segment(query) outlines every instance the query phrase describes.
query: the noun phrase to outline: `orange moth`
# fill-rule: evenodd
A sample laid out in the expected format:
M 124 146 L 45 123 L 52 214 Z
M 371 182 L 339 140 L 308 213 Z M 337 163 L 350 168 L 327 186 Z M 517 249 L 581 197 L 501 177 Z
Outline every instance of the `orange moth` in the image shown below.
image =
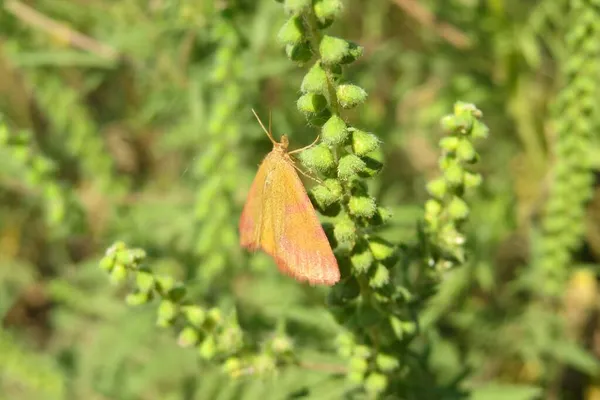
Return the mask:
M 288 137 L 283 135 L 279 143 L 272 138 L 270 122 L 268 131 L 253 110 L 258 122 L 273 144 L 273 149 L 265 158 L 260 166 L 249 192 L 239 223 L 240 244 L 251 251 L 261 250 L 273 257 L 280 271 L 300 281 L 307 281 L 311 284 L 333 285 L 340 280 L 339 268 L 330 245 L 304 187 L 297 173 L 291 154 L 298 153 L 307 147 L 288 152 Z

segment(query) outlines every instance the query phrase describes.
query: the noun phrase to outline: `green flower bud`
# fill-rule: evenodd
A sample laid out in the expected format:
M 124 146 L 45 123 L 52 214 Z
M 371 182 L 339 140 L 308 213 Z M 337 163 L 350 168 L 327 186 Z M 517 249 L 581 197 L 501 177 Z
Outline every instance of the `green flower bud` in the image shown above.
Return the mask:
M 340 64 L 343 58 L 349 54 L 350 46 L 349 42 L 343 39 L 326 35 L 322 39 L 320 45 L 319 50 L 321 57 L 321 61 L 325 64 Z
M 371 277 L 369 281 L 369 286 L 376 289 L 381 288 L 388 284 L 390 279 L 389 270 L 382 264 L 377 264 L 375 272 Z
M 256 371 L 259 376 L 264 376 L 268 374 L 272 374 L 276 369 L 276 364 L 275 359 L 267 354 L 260 354 L 255 356 L 252 363 Z
M 342 10 L 342 4 L 341 0 L 316 0 L 314 4 L 314 11 L 320 25 L 320 28 L 323 29 L 327 27 L 341 14 Z
M 202 342 L 198 348 L 198 352 L 201 358 L 205 360 L 211 360 L 216 354 L 217 348 L 215 339 L 213 335 L 208 335 Z
M 457 196 L 453 197 L 448 206 L 448 212 L 451 218 L 455 220 L 463 220 L 468 216 L 469 212 L 469 208 L 466 202 Z
M 310 9 L 311 4 L 311 0 L 285 0 L 284 5 L 284 9 L 286 13 L 291 14 L 300 14 L 306 12 Z
M 320 63 L 316 63 L 308 72 L 303 79 L 301 86 L 301 90 L 304 94 L 310 92 L 325 95 L 328 90 L 328 84 L 327 77 L 326 73 L 321 66 Z
M 364 386 L 367 393 L 371 396 L 376 396 L 384 392 L 388 385 L 388 379 L 385 375 L 375 372 L 368 375 L 365 381 Z
M 126 280 L 128 276 L 128 272 L 127 268 L 123 265 L 118 263 L 113 266 L 113 268 L 111 272 L 111 281 L 113 284 L 117 284 L 121 283 Z
M 442 205 L 436 200 L 431 200 L 430 198 L 425 204 L 425 215 L 428 216 L 434 216 L 436 217 L 441 213 L 442 209 Z
M 352 196 L 349 200 L 348 206 L 350 214 L 359 217 L 368 218 L 372 217 L 375 213 L 376 209 L 376 203 L 374 199 L 370 197 L 366 196 Z
M 188 322 L 195 327 L 201 327 L 204 322 L 206 318 L 206 314 L 204 310 L 200 307 L 195 305 L 189 305 L 191 306 L 186 306 L 182 309 L 185 316 Z
M 476 108 L 475 104 L 458 101 L 454 104 L 454 111 L 455 115 L 460 116 L 482 118 L 483 115 L 481 111 Z
M 354 355 L 361 358 L 366 359 L 370 357 L 371 355 L 371 351 L 369 347 L 364 345 L 357 345 L 354 350 Z
M 229 375 L 229 376 L 234 378 L 239 376 L 241 370 L 243 366 L 242 363 L 240 359 L 236 357 L 229 357 L 224 363 L 222 367 L 222 370 Z
M 440 140 L 439 145 L 441 148 L 449 152 L 453 152 L 457 149 L 459 142 L 459 138 L 458 138 L 454 136 L 448 136 L 450 137 L 445 137 Z
M 391 243 L 381 238 L 375 237 L 371 237 L 368 241 L 371 252 L 376 260 L 380 261 L 384 261 L 389 259 L 396 255 L 397 250 L 395 246 Z
M 193 346 L 197 344 L 199 340 L 199 333 L 195 328 L 187 326 L 179 334 L 177 342 L 180 347 L 188 347 Z
M 320 208 L 324 209 L 333 204 L 341 200 L 343 194 L 343 190 L 341 185 L 339 181 L 335 179 L 327 179 L 320 185 L 313 187 L 311 191 L 315 200 Z
M 465 134 L 469 133 L 473 125 L 473 118 L 469 116 L 462 116 L 450 115 L 442 118 L 441 122 L 442 128 L 447 134 Z
M 349 248 L 353 247 L 356 240 L 356 227 L 352 221 L 348 218 L 343 218 L 335 223 L 334 228 L 334 236 L 339 245 L 343 245 Z
M 476 174 L 468 172 L 465 172 L 464 177 L 464 184 L 466 189 L 469 189 L 477 187 L 481 184 L 482 180 L 482 178 L 480 174 Z
M 347 375 L 347 377 L 348 381 L 352 384 L 358 385 L 362 385 L 364 380 L 364 372 L 359 372 L 349 371 Z
M 207 320 L 210 322 L 215 326 L 219 325 L 222 323 L 223 319 L 221 311 L 217 308 L 211 308 L 208 312 L 207 316 Z
M 114 266 L 115 261 L 113 256 L 105 256 L 100 260 L 99 267 L 103 270 L 109 272 L 111 272 Z
M 301 43 L 305 41 L 305 37 L 306 33 L 304 25 L 301 16 L 293 16 L 284 24 L 278 33 L 278 40 L 283 44 L 288 44 L 292 45 Z
M 353 154 L 347 154 L 342 157 L 339 161 L 338 168 L 338 177 L 343 180 L 349 180 L 352 178 L 356 177 L 358 173 L 364 171 L 366 168 L 366 163 L 362 159 L 357 156 Z
M 137 306 L 145 304 L 149 302 L 150 300 L 150 293 L 144 292 L 133 292 L 135 293 L 128 294 L 125 299 L 126 304 L 130 306 Z
M 348 136 L 348 132 L 346 124 L 338 115 L 334 115 L 322 126 L 322 132 L 321 137 L 325 143 L 331 146 L 338 145 L 344 143 Z
M 322 143 L 321 144 L 314 146 L 303 151 L 298 155 L 302 163 L 307 169 L 316 171 L 324 175 L 328 176 L 332 175 L 335 170 L 335 161 L 332 153 L 328 146 Z
M 470 141 L 466 139 L 459 140 L 458 146 L 456 150 L 456 155 L 458 159 L 466 162 L 473 162 L 476 158 L 477 154 L 474 147 Z
M 446 182 L 444 178 L 437 178 L 427 183 L 426 188 L 429 194 L 434 197 L 438 199 L 443 199 L 447 193 L 448 189 Z
M 356 85 L 348 84 L 342 84 L 338 86 L 336 91 L 337 95 L 338 101 L 341 107 L 348 109 L 353 108 L 362 103 L 366 100 L 367 94 L 365 90 L 360 87 Z
M 378 149 L 379 147 L 380 141 L 377 136 L 357 129 L 352 131 L 352 149 L 354 153 L 358 156 L 364 156 Z
M 399 367 L 399 363 L 398 359 L 388 354 L 381 353 L 376 356 L 376 364 L 379 369 L 383 372 L 391 372 Z
M 150 292 L 154 287 L 154 275 L 147 271 L 137 271 L 136 276 L 136 285 L 138 290 L 145 293 Z
M 301 64 L 306 62 L 310 60 L 313 56 L 312 49 L 309 42 L 302 42 L 296 44 L 290 45 L 286 45 L 286 54 L 290 60 Z
M 354 357 L 350 359 L 349 364 L 349 369 L 353 372 L 359 373 L 363 373 L 367 371 L 368 367 L 368 362 L 364 358 L 358 357 Z
M 158 319 L 161 321 L 170 321 L 174 320 L 178 313 L 178 305 L 169 300 L 162 300 L 158 308 Z
M 448 164 L 443 170 L 444 177 L 447 183 L 455 187 L 461 185 L 463 180 L 464 173 L 464 169 L 457 163 L 453 162 Z
M 487 138 L 489 134 L 489 128 L 483 123 L 479 121 L 475 121 L 471 130 L 471 136 L 476 139 L 481 138 Z
M 363 55 L 364 48 L 352 42 L 349 42 L 349 49 L 347 53 L 343 59 L 341 60 L 341 64 L 349 64 L 355 61 Z
M 297 109 L 305 114 L 316 114 L 320 112 L 327 107 L 327 102 L 326 98 L 322 95 L 313 93 L 309 93 L 300 97 L 297 102 Z
M 350 258 L 351 263 L 353 271 L 357 274 L 362 274 L 366 273 L 374 262 L 374 258 L 367 244 L 361 241 L 354 249 Z
M 162 276 L 156 276 L 155 278 L 158 289 L 164 293 L 168 293 L 168 291 L 172 289 L 175 285 L 175 281 L 173 277 L 166 275 Z

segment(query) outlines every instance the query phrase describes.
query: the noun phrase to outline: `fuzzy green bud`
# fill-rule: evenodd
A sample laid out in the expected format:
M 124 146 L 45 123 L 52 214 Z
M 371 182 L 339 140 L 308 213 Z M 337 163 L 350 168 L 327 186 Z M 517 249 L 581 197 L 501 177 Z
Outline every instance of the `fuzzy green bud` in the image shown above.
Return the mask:
M 396 254 L 396 247 L 391 243 L 381 238 L 375 237 L 371 237 L 368 241 L 370 249 L 375 259 L 379 261 L 383 261 L 388 259 L 392 257 Z
M 488 137 L 489 133 L 489 128 L 483 123 L 479 121 L 475 121 L 471 130 L 471 135 L 472 137 L 477 139 L 481 138 L 483 139 Z
M 321 208 L 325 208 L 338 201 L 342 198 L 343 193 L 343 189 L 340 182 L 335 179 L 327 179 L 322 184 L 315 187 L 311 190 L 314 198 L 317 203 Z
M 316 0 L 314 4 L 314 11 L 317 18 L 322 29 L 327 27 L 341 14 L 342 10 L 342 4 L 341 0 Z
M 350 48 L 350 43 L 346 40 L 326 35 L 322 39 L 320 45 L 319 50 L 321 57 L 321 61 L 325 64 L 338 64 L 349 54 Z
M 150 291 L 154 288 L 154 275 L 147 271 L 137 271 L 136 276 L 136 284 L 138 291 L 146 293 Z
M 389 283 L 390 278 L 389 271 L 383 264 L 377 264 L 374 274 L 370 277 L 369 281 L 369 285 L 373 288 L 380 288 L 384 286 Z
M 365 243 L 360 243 L 362 244 L 356 246 L 352 253 L 350 257 L 350 263 L 351 261 L 353 271 L 358 274 L 362 274 L 366 273 L 374 262 L 374 258 L 369 248 Z
M 464 169 L 457 163 L 453 162 L 448 164 L 443 170 L 444 177 L 447 183 L 453 186 L 458 186 L 462 184 L 464 173 Z
M 352 221 L 348 218 L 343 218 L 335 223 L 334 228 L 334 236 L 339 245 L 344 245 L 345 247 L 352 248 L 356 240 L 356 227 Z
M 428 193 L 432 196 L 438 199 L 442 199 L 447 194 L 448 190 L 447 184 L 444 178 L 437 178 L 430 181 L 426 186 Z
M 363 373 L 367 371 L 368 367 L 368 362 L 364 358 L 358 357 L 354 357 L 350 359 L 349 364 L 349 369 L 354 372 L 361 373 Z
M 448 212 L 451 218 L 455 220 L 463 220 L 468 216 L 469 212 L 469 208 L 466 202 L 457 196 L 453 197 L 448 206 Z
M 349 200 L 348 206 L 350 214 L 359 217 L 368 218 L 372 217 L 375 213 L 376 209 L 376 203 L 374 199 L 370 197 L 366 196 L 352 196 Z
M 128 270 L 123 264 L 117 263 L 113 266 L 110 276 L 111 281 L 113 284 L 117 284 L 121 283 L 127 279 L 128 275 Z
M 365 90 L 360 87 L 356 85 L 348 84 L 342 84 L 337 87 L 336 93 L 340 106 L 346 109 L 354 108 L 358 105 L 363 103 L 367 98 L 367 94 Z
M 125 299 L 126 304 L 130 306 L 137 306 L 145 304 L 149 302 L 150 298 L 150 293 L 144 292 L 133 292 L 135 293 L 128 294 Z
M 100 260 L 99 267 L 103 270 L 109 272 L 111 272 L 114 266 L 115 262 L 114 257 L 112 256 L 105 256 Z
M 314 146 L 303 151 L 298 155 L 303 165 L 310 170 L 314 170 L 325 175 L 331 175 L 335 170 L 335 161 L 332 153 L 328 146 L 322 143 L 321 144 Z
M 179 334 L 177 342 L 180 347 L 188 347 L 193 346 L 197 344 L 199 340 L 199 333 L 195 328 L 187 326 Z
M 364 156 L 378 149 L 379 147 L 380 141 L 378 137 L 371 133 L 365 132 L 361 130 L 355 129 L 352 132 L 352 149 L 354 153 L 358 156 Z
M 385 391 L 388 385 L 388 379 L 385 375 L 378 373 L 372 373 L 367 376 L 364 385 L 365 389 L 369 396 L 373 397 L 378 395 Z
M 238 376 L 243 366 L 242 363 L 239 358 L 235 357 L 229 357 L 224 363 L 222 367 L 222 370 L 230 376 L 234 378 Z
M 296 44 L 290 45 L 286 45 L 286 54 L 290 60 L 301 64 L 307 62 L 312 58 L 313 54 L 312 49 L 309 42 L 302 42 Z
M 461 139 L 456 149 L 456 156 L 461 160 L 467 162 L 473 162 L 476 158 L 477 154 L 474 147 L 470 141 L 466 139 Z
M 166 275 L 162 275 L 164 276 L 159 276 L 155 277 L 156 283 L 158 287 L 158 289 L 162 291 L 164 293 L 168 293 L 175 285 L 175 281 L 173 277 Z
M 469 172 L 465 172 L 464 177 L 464 184 L 466 189 L 469 189 L 477 187 L 481 184 L 482 180 L 481 174 L 477 174 Z
M 462 116 L 450 115 L 442 118 L 441 122 L 442 128 L 446 133 L 451 134 L 455 134 L 459 133 L 462 134 L 466 134 L 470 131 L 473 124 L 473 118 L 469 116 Z
M 182 310 L 188 322 L 195 327 L 201 327 L 204 322 L 206 318 L 206 314 L 203 308 L 195 305 L 191 305 L 189 306 L 185 306 Z
M 445 137 L 440 140 L 439 145 L 441 148 L 449 152 L 453 152 L 457 149 L 459 142 L 459 138 L 458 138 L 454 136 L 448 136 L 450 137 Z
M 282 27 L 278 33 L 278 40 L 283 44 L 287 44 L 292 45 L 301 43 L 305 41 L 305 37 L 306 31 L 301 17 L 296 15 L 290 18 Z
M 162 300 L 158 308 L 158 312 L 157 325 L 165 327 L 171 325 L 178 313 L 178 308 L 176 304 L 169 300 Z
M 398 359 L 388 354 L 381 353 L 376 356 L 376 364 L 379 369 L 383 372 L 390 372 L 398 368 L 399 364 Z
M 284 9 L 286 13 L 291 14 L 300 14 L 309 10 L 311 5 L 311 0 L 285 0 L 284 5 Z
M 321 133 L 322 140 L 327 144 L 331 146 L 338 145 L 344 143 L 348 137 L 348 132 L 346 124 L 339 116 L 334 115 L 323 125 Z
M 212 359 L 216 355 L 217 348 L 215 339 L 213 335 L 208 335 L 202 342 L 198 348 L 198 352 L 201 358 L 208 360 Z
M 339 161 L 338 168 L 338 177 L 343 180 L 349 180 L 352 178 L 356 177 L 358 173 L 364 171 L 366 168 L 366 163 L 362 159 L 357 156 L 353 154 L 348 154 L 341 157 Z
M 219 308 L 211 308 L 208 312 L 207 316 L 207 320 L 211 322 L 214 326 L 221 324 L 223 320 L 222 314 Z
M 327 93 L 327 84 L 328 86 L 326 71 L 321 67 L 320 63 L 316 63 L 308 72 L 304 77 L 301 86 L 301 92 L 306 93 L 310 92 L 313 93 L 322 94 L 322 95 Z
M 320 112 L 327 107 L 327 102 L 326 98 L 322 95 L 313 93 L 307 93 L 299 98 L 297 102 L 297 109 L 305 114 L 316 114 Z

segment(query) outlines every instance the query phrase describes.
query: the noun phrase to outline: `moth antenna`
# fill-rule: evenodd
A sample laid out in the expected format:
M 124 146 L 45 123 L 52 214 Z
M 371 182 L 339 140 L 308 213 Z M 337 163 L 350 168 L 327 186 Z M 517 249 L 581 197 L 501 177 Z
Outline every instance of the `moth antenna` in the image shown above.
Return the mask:
M 310 179 L 320 184 L 324 183 L 323 182 L 317 178 L 314 177 L 308 174 L 297 166 L 296 165 L 295 163 L 292 163 L 293 167 L 299 172 Z
M 320 137 L 320 135 L 319 134 L 316 138 L 310 145 L 288 152 L 288 154 L 292 154 L 300 152 L 305 150 L 309 148 L 314 146 L 318 141 Z
M 271 121 L 270 123 L 271 117 L 269 117 L 269 130 L 267 130 L 261 120 L 253 108 L 252 111 L 254 115 L 258 121 L 261 127 L 266 134 L 269 138 L 273 144 L 277 144 L 278 142 L 275 141 L 271 134 L 270 129 Z

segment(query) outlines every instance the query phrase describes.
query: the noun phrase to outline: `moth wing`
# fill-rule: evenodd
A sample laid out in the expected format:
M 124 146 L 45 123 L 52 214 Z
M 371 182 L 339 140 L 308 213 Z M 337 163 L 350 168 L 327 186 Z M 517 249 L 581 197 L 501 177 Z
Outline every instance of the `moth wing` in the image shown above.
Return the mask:
M 247 199 L 242 212 L 239 224 L 240 245 L 250 250 L 254 251 L 260 248 L 261 232 L 263 225 L 263 212 L 265 200 L 265 186 L 271 168 L 268 155 L 260 166 L 255 177 L 248 194 Z
M 263 212 L 269 214 L 269 223 L 272 224 L 275 241 L 274 254 L 264 249 L 274 257 L 280 270 L 300 281 L 307 281 L 311 284 L 319 284 L 332 285 L 339 281 L 340 277 L 338 265 L 330 245 L 304 187 L 291 161 L 282 157 L 281 161 L 273 171 L 272 185 L 267 188 L 269 192 L 266 197 L 271 200 L 270 207 Z

